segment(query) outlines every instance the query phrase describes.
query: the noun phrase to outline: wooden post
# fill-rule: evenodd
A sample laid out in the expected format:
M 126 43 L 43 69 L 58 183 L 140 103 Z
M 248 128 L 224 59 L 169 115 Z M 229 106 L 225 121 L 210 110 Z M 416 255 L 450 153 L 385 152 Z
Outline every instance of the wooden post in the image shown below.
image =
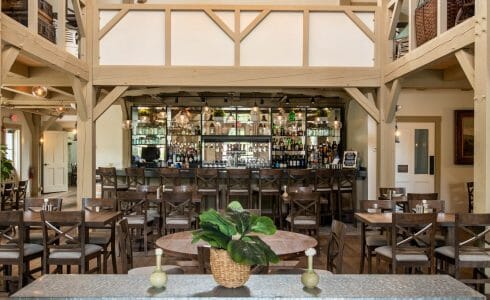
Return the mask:
M 378 108 L 381 116 L 377 132 L 377 190 L 381 187 L 388 186 L 394 186 L 395 178 L 395 160 L 394 121 L 387 121 L 388 112 L 390 108 L 390 87 L 382 80 L 383 82 L 377 90 L 377 96 Z M 390 62 L 389 54 L 391 44 L 389 34 L 386 30 L 379 30 L 381 38 L 377 40 L 380 45 L 380 63 L 381 73 L 384 74 L 386 65 Z M 386 28 L 390 22 L 387 15 L 388 9 L 386 1 L 378 0 L 378 7 L 380 7 L 379 28 Z M 414 0 L 408 0 L 411 2 Z
M 83 97 L 81 97 L 85 103 L 86 115 L 82 120 L 79 110 L 77 109 L 77 175 L 77 207 L 81 208 L 81 199 L 84 197 L 95 197 L 95 123 L 93 119 L 93 110 L 96 100 L 95 90 L 92 83 L 93 77 L 93 73 L 92 69 L 93 63 L 93 39 L 94 27 L 97 22 L 93 22 L 94 16 L 94 1 L 86 1 L 84 17 L 86 26 L 85 38 L 83 38 L 83 58 L 87 63 L 89 67 L 89 80 L 82 89 Z
M 488 36 L 489 26 L 488 19 L 490 7 L 487 0 L 477 0 L 475 4 L 475 14 L 476 18 L 475 33 L 475 78 L 474 97 L 475 103 L 474 107 L 475 115 L 474 125 L 475 129 L 475 135 L 474 139 L 475 143 L 474 154 L 474 211 L 480 213 L 486 213 L 490 212 L 490 146 L 487 145 L 490 140 L 490 131 L 488 131 L 488 125 L 490 121 L 490 105 L 486 104 L 490 97 L 490 62 L 488 50 L 490 47 Z
M 41 115 L 37 114 L 23 112 L 28 126 L 31 133 L 31 147 L 30 168 L 32 168 L 32 175 L 30 189 L 31 189 L 30 193 L 31 197 L 35 197 L 39 195 L 40 188 L 41 184 L 41 150 L 40 152 L 41 145 L 40 141 L 41 137 Z

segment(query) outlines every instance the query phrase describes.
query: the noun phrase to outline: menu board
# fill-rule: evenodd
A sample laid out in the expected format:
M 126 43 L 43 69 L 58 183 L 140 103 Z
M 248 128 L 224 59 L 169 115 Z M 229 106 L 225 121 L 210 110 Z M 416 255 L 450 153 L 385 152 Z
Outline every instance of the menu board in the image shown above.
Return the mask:
M 356 168 L 357 155 L 357 151 L 344 151 L 343 158 L 343 167 L 346 168 Z

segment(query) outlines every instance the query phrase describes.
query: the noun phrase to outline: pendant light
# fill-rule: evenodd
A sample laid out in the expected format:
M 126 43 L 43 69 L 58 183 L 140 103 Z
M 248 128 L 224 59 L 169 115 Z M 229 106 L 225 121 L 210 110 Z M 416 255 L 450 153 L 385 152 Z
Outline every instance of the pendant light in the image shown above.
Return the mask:
M 395 143 L 400 143 L 400 136 L 401 134 L 398 128 L 397 123 L 395 123 Z
M 232 112 L 231 110 L 226 120 L 227 123 L 234 123 L 235 121 L 235 119 L 232 113 Z
M 337 113 L 336 111 L 335 116 L 335 118 L 333 124 L 334 122 L 334 128 L 337 129 L 341 129 L 342 127 L 342 122 L 338 120 Z
M 256 102 L 256 100 L 252 109 L 252 111 L 257 112 L 259 111 L 259 108 Z
M 33 86 L 31 91 L 32 95 L 43 98 L 46 98 L 48 94 L 48 90 L 47 87 L 43 86 Z

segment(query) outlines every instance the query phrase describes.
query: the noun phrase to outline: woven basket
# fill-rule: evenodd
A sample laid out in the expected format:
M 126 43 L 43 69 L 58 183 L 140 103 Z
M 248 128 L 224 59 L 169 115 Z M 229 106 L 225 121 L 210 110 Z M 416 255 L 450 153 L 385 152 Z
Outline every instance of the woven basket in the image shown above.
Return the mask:
M 226 250 L 211 248 L 210 251 L 210 263 L 211 271 L 216 282 L 222 286 L 228 288 L 236 288 L 242 286 L 246 283 L 249 278 L 250 274 L 250 266 L 236 263 L 231 258 Z
M 437 0 L 419 0 L 417 7 L 415 10 L 415 26 L 416 40 L 417 46 L 419 46 L 435 37 L 437 34 Z

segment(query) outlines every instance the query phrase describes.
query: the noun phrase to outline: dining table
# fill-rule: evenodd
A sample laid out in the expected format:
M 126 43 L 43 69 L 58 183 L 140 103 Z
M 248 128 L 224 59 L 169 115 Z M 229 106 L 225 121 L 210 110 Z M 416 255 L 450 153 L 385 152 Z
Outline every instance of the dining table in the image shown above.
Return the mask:
M 365 256 L 366 246 L 366 229 L 368 226 L 375 227 L 380 227 L 389 229 L 392 225 L 392 212 L 371 213 L 367 212 L 358 212 L 354 214 L 356 219 L 361 222 L 361 232 L 360 255 L 361 260 L 360 267 L 360 274 L 364 273 L 363 272 L 363 261 Z M 437 213 L 437 225 L 440 227 L 455 227 L 455 213 Z M 454 240 L 454 231 L 448 229 L 447 234 L 447 242 L 449 243 Z M 390 240 L 388 237 L 388 242 Z
M 307 235 L 288 231 L 277 230 L 275 234 L 269 235 L 257 234 L 276 254 L 283 259 L 298 256 L 307 249 L 310 248 L 316 247 L 318 243 L 316 239 Z M 156 245 L 164 250 L 167 255 L 197 259 L 198 251 L 197 247 L 200 245 L 208 245 L 203 241 L 192 244 L 192 231 L 182 231 L 161 237 L 156 241 Z

